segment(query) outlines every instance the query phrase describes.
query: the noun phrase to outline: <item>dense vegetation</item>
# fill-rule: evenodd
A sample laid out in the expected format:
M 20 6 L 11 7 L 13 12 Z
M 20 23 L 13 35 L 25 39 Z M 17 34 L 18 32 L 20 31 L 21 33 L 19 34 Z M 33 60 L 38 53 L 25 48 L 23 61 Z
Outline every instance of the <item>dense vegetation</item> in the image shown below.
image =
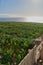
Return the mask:
M 10 22 L 5 22 L 7 23 L 3 22 L 5 23 L 0 23 L 0 65 L 2 64 L 5 65 L 18 65 L 18 64 L 24 57 L 28 52 L 28 49 L 30 49 L 34 46 L 33 39 L 37 38 L 38 37 L 43 34 L 43 24 L 39 23 L 41 24 L 35 23 L 22 23 L 18 22 L 20 23 L 15 22 L 11 23 L 13 22 L 8 23 Z

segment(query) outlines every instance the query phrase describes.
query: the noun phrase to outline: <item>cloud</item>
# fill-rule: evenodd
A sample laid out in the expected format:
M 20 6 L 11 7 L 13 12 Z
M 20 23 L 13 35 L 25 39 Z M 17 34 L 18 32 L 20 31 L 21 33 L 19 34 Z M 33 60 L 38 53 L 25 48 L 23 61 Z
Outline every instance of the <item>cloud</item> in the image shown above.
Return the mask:
M 26 16 L 43 16 L 43 0 L 32 0 L 28 1 L 30 0 L 25 0 L 24 6 L 24 10 L 23 8 L 24 12 L 23 13 L 28 15 Z
M 11 14 L 7 14 L 3 13 L 5 14 L 0 14 L 0 17 L 11 17 L 9 18 L 18 17 L 24 17 L 26 16 L 20 15 L 13 14 L 9 13 Z
M 33 3 L 38 3 L 38 4 L 42 1 L 40 0 L 32 0 Z
M 6 0 L 2 0 L 4 3 L 2 3 L 2 5 L 0 7 L 0 13 L 4 13 L 4 15 L 1 15 L 2 18 L 2 16 L 6 17 L 4 16 L 8 17 L 12 17 L 21 16 L 27 16 L 25 17 L 30 16 L 43 16 L 43 0 L 10 0 L 12 1 L 8 0 L 6 1 L 8 2 L 4 2 Z M 9 14 L 7 14 L 7 13 L 8 13 Z M 14 14 L 11 14 L 12 13 Z M 6 13 L 6 14 L 5 14 L 5 13 Z

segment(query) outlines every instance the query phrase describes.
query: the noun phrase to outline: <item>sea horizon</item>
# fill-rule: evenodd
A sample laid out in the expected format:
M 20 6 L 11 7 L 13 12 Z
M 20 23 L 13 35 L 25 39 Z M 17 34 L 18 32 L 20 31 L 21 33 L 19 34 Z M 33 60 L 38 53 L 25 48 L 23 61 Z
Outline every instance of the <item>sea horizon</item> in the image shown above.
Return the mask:
M 30 22 L 39 23 L 43 23 L 43 17 L 0 17 L 0 21 L 3 22 L 9 21 L 20 22 Z

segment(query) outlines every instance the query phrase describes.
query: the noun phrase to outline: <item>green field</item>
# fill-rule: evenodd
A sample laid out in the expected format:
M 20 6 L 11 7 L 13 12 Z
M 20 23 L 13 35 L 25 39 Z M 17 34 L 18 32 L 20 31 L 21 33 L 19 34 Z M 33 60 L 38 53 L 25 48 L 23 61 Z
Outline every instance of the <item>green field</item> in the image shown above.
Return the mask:
M 33 48 L 34 45 L 33 40 L 38 37 L 42 35 L 43 33 L 43 24 L 39 23 L 41 24 L 37 23 L 23 23 L 17 22 L 19 23 L 15 22 L 10 22 L 10 23 L 8 22 L 4 23 L 6 22 L 2 23 L 4 22 L 1 23 L 0 21 L 0 65 L 2 64 L 5 65 L 9 65 L 13 64 L 14 65 L 18 65 L 20 62 L 25 56 L 28 52 L 28 48 L 29 49 Z

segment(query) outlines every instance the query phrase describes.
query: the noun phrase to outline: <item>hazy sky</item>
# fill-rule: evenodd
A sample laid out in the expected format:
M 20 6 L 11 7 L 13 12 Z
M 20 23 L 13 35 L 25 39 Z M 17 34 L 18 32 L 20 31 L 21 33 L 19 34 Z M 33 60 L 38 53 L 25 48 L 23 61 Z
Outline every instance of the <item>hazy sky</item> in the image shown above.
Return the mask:
M 10 16 L 43 16 L 43 0 L 0 0 L 0 16 L 7 16 L 5 15 Z

